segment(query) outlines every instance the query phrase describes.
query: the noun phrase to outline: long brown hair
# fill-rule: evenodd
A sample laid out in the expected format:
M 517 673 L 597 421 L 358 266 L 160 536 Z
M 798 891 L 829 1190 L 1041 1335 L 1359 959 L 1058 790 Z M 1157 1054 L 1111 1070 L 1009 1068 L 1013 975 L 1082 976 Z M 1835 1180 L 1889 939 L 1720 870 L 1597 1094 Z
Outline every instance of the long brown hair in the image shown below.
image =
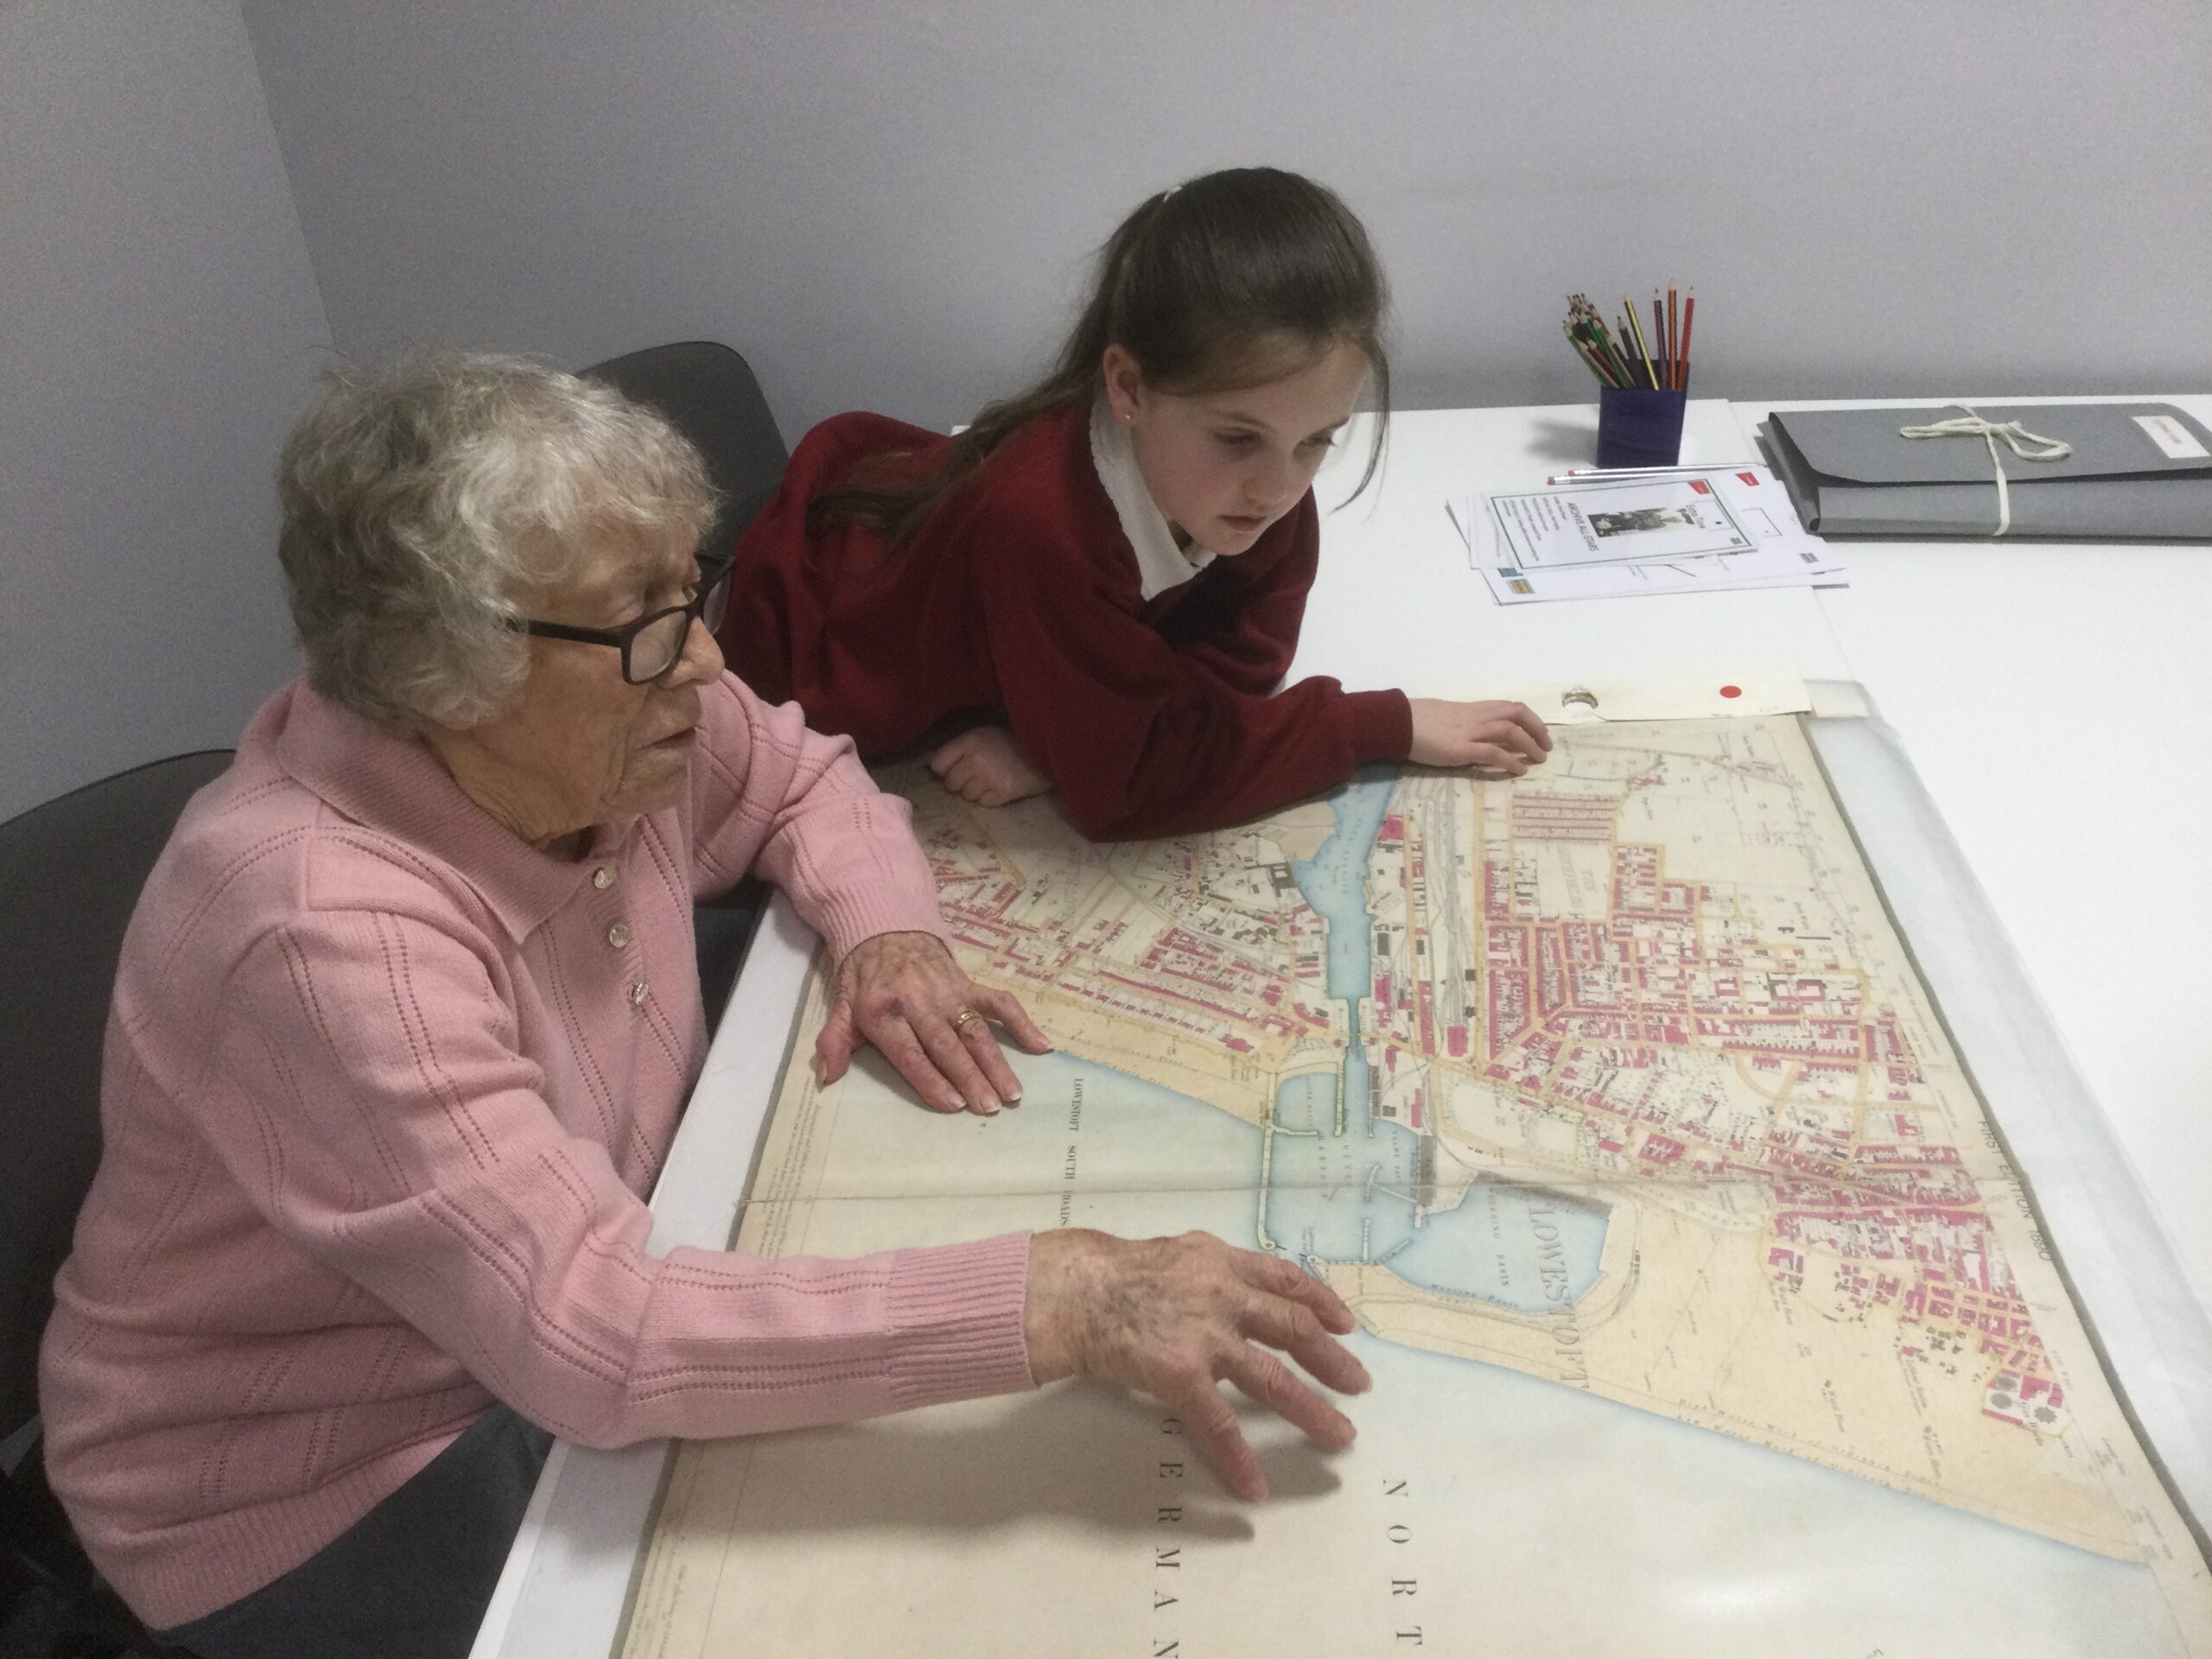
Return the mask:
M 1389 365 L 1381 339 L 1387 289 L 1364 227 L 1332 191 L 1297 174 L 1267 167 L 1209 173 L 1147 200 L 1119 225 L 1101 251 L 1093 292 L 1050 373 L 1023 392 L 987 406 L 951 443 L 944 463 L 929 475 L 893 484 L 884 480 L 882 463 L 866 464 L 810 504 L 810 524 L 849 523 L 880 531 L 892 546 L 904 541 L 1010 434 L 1042 414 L 1095 401 L 1103 389 L 1103 358 L 1112 344 L 1130 353 L 1147 384 L 1171 393 L 1213 392 L 1267 384 L 1319 359 L 1341 343 L 1357 346 L 1371 365 L 1378 419 L 1358 494 L 1379 466 L 1389 409 Z

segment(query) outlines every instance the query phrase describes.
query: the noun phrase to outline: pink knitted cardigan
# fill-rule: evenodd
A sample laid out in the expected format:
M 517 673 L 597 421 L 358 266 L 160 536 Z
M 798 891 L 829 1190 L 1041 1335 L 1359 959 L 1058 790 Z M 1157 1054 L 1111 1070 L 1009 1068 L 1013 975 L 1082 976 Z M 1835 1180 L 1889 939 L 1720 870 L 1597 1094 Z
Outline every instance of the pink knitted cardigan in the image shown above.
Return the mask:
M 706 1050 L 690 906 L 757 867 L 840 953 L 876 932 L 943 928 L 903 802 L 876 792 L 846 741 L 807 732 L 797 706 L 767 707 L 728 675 L 708 690 L 689 806 L 602 825 L 582 862 L 558 861 L 523 844 L 465 797 L 422 744 L 383 734 L 296 683 L 257 713 L 232 768 L 194 798 L 146 887 L 123 949 L 104 1065 L 104 1156 L 78 1226 L 42 1352 L 41 1393 L 52 1480 L 95 1561 L 138 1614 L 160 1629 L 224 1606 L 308 1558 L 422 1467 L 496 1398 L 563 1436 L 592 1446 L 775 1430 L 1033 1386 L 1023 1338 L 1026 1236 L 835 1262 L 683 1249 L 649 1258 L 645 1204 Z

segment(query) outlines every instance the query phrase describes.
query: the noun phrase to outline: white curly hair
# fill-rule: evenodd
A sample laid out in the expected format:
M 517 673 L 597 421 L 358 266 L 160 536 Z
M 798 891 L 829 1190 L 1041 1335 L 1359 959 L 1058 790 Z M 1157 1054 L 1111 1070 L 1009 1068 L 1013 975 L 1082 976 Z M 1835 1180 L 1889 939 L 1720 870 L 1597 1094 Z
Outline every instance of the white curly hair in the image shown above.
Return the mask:
M 284 445 L 278 474 L 283 522 L 278 549 L 309 683 L 326 698 L 391 730 L 468 726 L 495 715 L 517 694 L 528 668 L 526 641 L 513 627 L 522 594 L 573 580 L 594 540 L 613 535 L 697 541 L 711 525 L 718 500 L 696 450 L 658 413 L 605 386 L 520 357 L 437 350 L 378 367 L 334 367 Z

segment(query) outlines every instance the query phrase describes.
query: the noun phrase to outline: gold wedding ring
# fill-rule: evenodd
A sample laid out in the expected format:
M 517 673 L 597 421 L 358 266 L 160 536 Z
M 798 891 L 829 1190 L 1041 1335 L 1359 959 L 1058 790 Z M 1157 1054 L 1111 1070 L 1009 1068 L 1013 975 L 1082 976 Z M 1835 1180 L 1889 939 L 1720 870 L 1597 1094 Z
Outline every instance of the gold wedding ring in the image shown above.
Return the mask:
M 967 1024 L 979 1017 L 977 1011 L 971 1007 L 963 1007 L 954 1016 L 951 1023 L 956 1030 L 963 1029 Z

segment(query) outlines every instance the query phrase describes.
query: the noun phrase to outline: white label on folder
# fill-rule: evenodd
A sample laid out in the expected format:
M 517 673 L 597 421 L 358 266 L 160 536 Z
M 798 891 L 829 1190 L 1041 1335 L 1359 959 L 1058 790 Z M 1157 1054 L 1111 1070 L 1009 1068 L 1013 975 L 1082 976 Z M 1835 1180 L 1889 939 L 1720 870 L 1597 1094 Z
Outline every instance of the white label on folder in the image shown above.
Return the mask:
M 2177 460 L 2212 459 L 2212 454 L 2181 422 L 2167 415 L 2149 415 L 2133 417 L 2167 456 Z

